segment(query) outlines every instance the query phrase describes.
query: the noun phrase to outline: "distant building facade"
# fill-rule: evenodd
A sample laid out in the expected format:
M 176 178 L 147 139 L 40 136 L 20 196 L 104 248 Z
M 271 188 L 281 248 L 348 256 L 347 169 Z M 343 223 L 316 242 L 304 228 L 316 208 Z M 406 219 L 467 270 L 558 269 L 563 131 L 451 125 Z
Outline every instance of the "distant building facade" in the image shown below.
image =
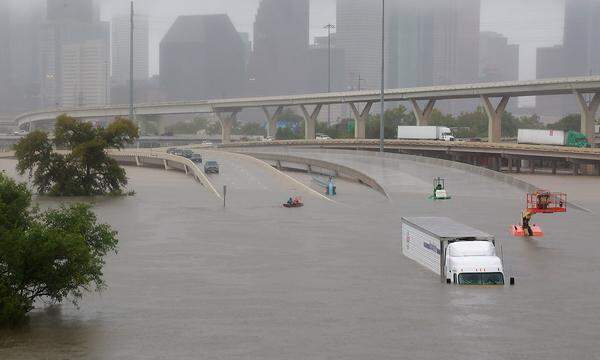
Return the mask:
M 244 87 L 246 80 L 244 57 L 245 51 L 245 45 L 228 16 L 224 15 L 217 15 L 179 16 L 160 43 L 160 82 L 161 90 L 166 100 L 189 100 L 212 99 L 238 97 L 244 94 Z
M 519 78 L 519 45 L 508 43 L 508 39 L 500 34 L 492 32 L 481 32 L 480 37 L 479 62 L 479 77 L 482 82 L 517 81 Z
M 99 12 L 92 0 L 47 0 L 47 20 L 42 26 L 40 48 L 41 90 L 41 106 L 46 107 L 62 107 L 104 105 L 108 103 L 110 95 L 109 77 L 110 73 L 109 40 L 109 23 L 99 21 Z
M 112 74 L 111 78 L 114 85 L 121 86 L 129 82 L 130 76 L 130 15 L 121 15 L 113 18 L 111 22 L 111 46 L 112 68 Z M 133 47 L 134 53 L 134 66 L 133 73 L 135 81 L 146 81 L 149 77 L 149 26 L 148 17 L 144 15 L 134 15 L 134 43 Z
M 600 74 L 600 29 L 596 24 L 600 18 L 600 0 L 567 0 L 565 4 L 564 38 L 562 46 L 537 49 L 537 78 L 541 79 L 555 77 L 595 75 Z M 579 112 L 575 99 L 571 96 L 545 96 L 536 98 L 536 112 L 549 121 L 553 121 L 568 114 Z
M 414 0 L 394 0 L 386 2 L 386 47 L 384 56 L 386 67 L 386 87 L 408 87 L 477 82 L 479 75 L 480 0 L 432 0 L 428 1 Z M 346 65 L 346 81 L 347 85 L 356 83 L 359 76 L 362 80 L 361 89 L 378 89 L 380 82 L 381 44 L 381 5 L 368 0 L 337 0 L 337 45 L 345 51 Z M 450 112 L 457 112 L 464 109 L 454 108 L 445 109 Z
M 250 64 L 251 91 L 256 95 L 290 94 L 306 92 L 308 83 L 306 79 L 309 38 L 309 0 L 262 0 L 257 11 L 254 26 L 254 49 Z
M 10 85 L 10 70 L 11 72 L 10 63 L 10 18 L 9 5 L 7 0 L 0 0 L 0 77 L 0 114 L 7 113 L 9 112 L 9 107 L 10 103 L 9 99 Z

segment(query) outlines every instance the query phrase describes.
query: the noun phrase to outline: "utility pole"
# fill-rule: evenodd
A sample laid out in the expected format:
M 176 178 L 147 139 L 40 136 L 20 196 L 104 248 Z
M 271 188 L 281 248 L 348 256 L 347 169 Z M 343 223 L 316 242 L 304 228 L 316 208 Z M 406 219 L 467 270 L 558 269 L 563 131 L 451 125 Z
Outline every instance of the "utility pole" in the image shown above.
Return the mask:
M 385 73 L 385 0 L 382 0 L 382 13 L 381 22 L 382 26 L 381 31 L 381 97 L 380 102 L 381 102 L 380 125 L 380 152 L 384 153 L 384 124 L 385 102 L 385 77 L 384 79 Z
M 324 27 L 328 30 L 328 93 L 332 92 L 331 91 L 331 72 L 332 64 L 331 57 L 332 59 L 331 52 L 331 32 L 335 27 L 335 25 L 331 24 L 329 24 Z M 327 124 L 329 128 L 331 125 L 331 106 L 332 105 L 328 104 L 328 117 Z
M 134 116 L 135 118 L 134 109 L 134 3 L 135 2 L 131 1 L 130 18 L 130 50 L 129 48 L 130 56 L 130 70 L 129 93 L 129 121 L 135 121 Z

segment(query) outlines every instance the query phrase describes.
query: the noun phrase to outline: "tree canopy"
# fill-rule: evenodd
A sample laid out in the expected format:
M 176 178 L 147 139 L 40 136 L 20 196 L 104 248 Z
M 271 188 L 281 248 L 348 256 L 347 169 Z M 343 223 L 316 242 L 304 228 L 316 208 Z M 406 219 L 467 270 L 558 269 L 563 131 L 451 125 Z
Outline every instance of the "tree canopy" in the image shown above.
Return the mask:
M 16 155 L 18 160 L 17 169 L 21 175 L 28 173 L 34 185 L 40 194 L 48 194 L 58 196 L 83 196 L 102 195 L 107 193 L 119 194 L 127 184 L 126 171 L 105 153 L 107 148 L 121 149 L 127 144 L 132 144 L 138 137 L 138 127 L 128 119 L 118 118 L 105 128 L 95 127 L 89 123 L 79 121 L 65 115 L 57 117 L 54 140 L 50 139 L 46 133 L 39 131 L 32 132 L 18 142 L 15 147 Z M 68 150 L 67 154 L 54 151 L 54 148 Z
M 88 205 L 78 204 L 40 212 L 31 207 L 31 194 L 24 184 L 18 184 L 0 172 L 0 325 L 15 325 L 25 320 L 27 313 L 33 309 L 35 301 L 40 300 L 50 304 L 59 303 L 68 298 L 76 305 L 86 291 L 99 291 L 106 287 L 103 278 L 104 257 L 111 252 L 116 252 L 117 244 L 117 233 L 105 224 L 98 224 L 96 217 Z

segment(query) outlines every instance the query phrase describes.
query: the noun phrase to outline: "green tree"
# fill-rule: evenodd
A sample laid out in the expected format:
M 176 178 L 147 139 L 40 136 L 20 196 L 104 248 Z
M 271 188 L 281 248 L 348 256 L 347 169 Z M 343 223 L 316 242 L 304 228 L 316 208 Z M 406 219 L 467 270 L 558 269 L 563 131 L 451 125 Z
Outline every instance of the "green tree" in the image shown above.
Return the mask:
M 28 312 L 32 310 L 35 301 L 39 300 L 49 304 L 57 304 L 69 298 L 76 306 L 86 291 L 100 291 L 106 287 L 103 277 L 104 257 L 111 252 L 116 252 L 118 242 L 117 233 L 105 224 L 98 224 L 96 217 L 88 205 L 78 204 L 42 212 L 32 209 L 31 194 L 24 184 L 18 184 L 0 172 L 0 325 L 14 325 L 24 321 Z
M 55 127 L 55 137 L 52 142 L 44 132 L 34 131 L 19 141 L 15 147 L 15 153 L 18 160 L 17 169 L 21 175 L 28 173 L 39 193 L 60 196 L 83 196 L 100 195 L 108 193 L 119 194 L 127 184 L 126 171 L 105 153 L 107 148 L 121 149 L 127 144 L 132 144 L 138 136 L 138 129 L 136 125 L 124 118 L 118 118 L 105 128 L 94 127 L 89 123 L 78 121 L 65 115 L 61 115 L 57 119 Z M 69 150 L 66 154 L 54 152 L 53 147 Z
M 200 117 L 196 117 L 190 122 L 180 122 L 171 126 L 166 127 L 166 133 L 171 133 L 176 135 L 179 134 L 195 134 L 202 130 L 206 130 L 209 126 L 209 122 L 206 118 Z
M 264 136 L 266 135 L 266 131 L 264 126 L 258 123 L 254 122 L 248 122 L 241 125 L 237 126 L 233 129 L 233 133 L 237 135 L 249 135 Z
M 571 114 L 561 119 L 557 122 L 552 124 L 548 124 L 548 129 L 556 130 L 571 131 L 577 131 L 577 132 L 581 131 L 581 114 Z

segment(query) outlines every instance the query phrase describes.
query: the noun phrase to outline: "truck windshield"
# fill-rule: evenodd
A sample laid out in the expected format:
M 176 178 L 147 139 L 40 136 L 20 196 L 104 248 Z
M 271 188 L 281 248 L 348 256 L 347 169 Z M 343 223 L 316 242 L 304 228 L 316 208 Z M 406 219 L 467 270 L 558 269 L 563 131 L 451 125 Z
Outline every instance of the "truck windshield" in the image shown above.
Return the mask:
M 461 285 L 504 285 L 504 278 L 502 273 L 461 273 L 458 278 L 458 283 Z

